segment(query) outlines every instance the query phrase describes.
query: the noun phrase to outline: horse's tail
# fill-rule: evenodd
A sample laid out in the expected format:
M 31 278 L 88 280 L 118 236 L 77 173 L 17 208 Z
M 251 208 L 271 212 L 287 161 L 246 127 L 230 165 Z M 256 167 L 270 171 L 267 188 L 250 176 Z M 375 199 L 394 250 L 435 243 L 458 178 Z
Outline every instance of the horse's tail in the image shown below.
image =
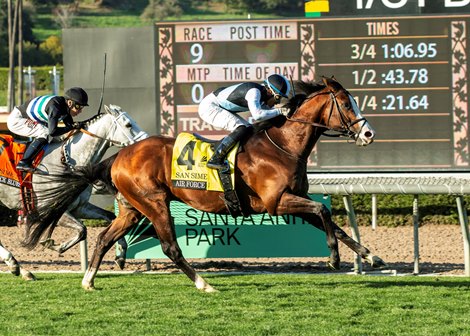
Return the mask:
M 21 244 L 28 249 L 34 249 L 47 229 L 50 234 L 51 234 L 63 214 L 76 199 L 83 192 L 92 184 L 98 182 L 102 182 L 111 193 L 115 194 L 117 191 L 112 184 L 111 177 L 111 167 L 117 155 L 117 154 L 97 164 L 80 167 L 76 167 L 74 171 L 67 171 L 59 176 L 55 175 L 50 175 L 52 181 L 60 186 L 42 191 L 38 191 L 35 197 L 39 206 L 32 212 L 28 214 L 26 225 L 25 236 Z

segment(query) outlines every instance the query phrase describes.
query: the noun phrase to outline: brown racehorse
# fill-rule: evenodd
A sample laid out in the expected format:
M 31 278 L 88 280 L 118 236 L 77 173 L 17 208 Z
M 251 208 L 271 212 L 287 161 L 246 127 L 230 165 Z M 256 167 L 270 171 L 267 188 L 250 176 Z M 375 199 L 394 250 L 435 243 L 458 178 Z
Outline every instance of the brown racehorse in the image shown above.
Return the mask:
M 242 144 L 242 150 L 238 153 L 235 172 L 236 176 L 235 186 L 245 212 L 249 214 L 268 213 L 272 215 L 295 215 L 326 232 L 328 245 L 330 249 L 330 267 L 338 270 L 340 261 L 337 238 L 377 268 L 386 264 L 378 257 L 371 254 L 369 250 L 356 242 L 332 221 L 330 212 L 324 205 L 309 199 L 306 167 L 308 158 L 320 136 L 326 131 L 350 137 L 361 147 L 372 143 L 375 133 L 361 114 L 352 96 L 333 78 L 323 78 L 323 83 L 296 83 L 297 91 L 302 90 L 285 105 L 291 108 L 288 117 L 280 116 L 270 120 L 270 126 L 257 132 Z M 153 136 L 123 149 L 116 155 L 97 165 L 85 167 L 64 177 L 68 180 L 67 187 L 61 190 L 62 194 L 54 193 L 54 211 L 47 215 L 41 214 L 38 220 L 50 223 L 73 196 L 92 182 L 102 181 L 115 188 L 119 206 L 119 215 L 99 236 L 91 261 L 82 282 L 84 289 L 93 289 L 95 277 L 103 257 L 113 244 L 145 216 L 152 222 L 158 235 L 163 251 L 195 284 L 198 289 L 208 292 L 215 291 L 194 269 L 183 256 L 177 242 L 169 206 L 171 200 L 181 201 L 198 210 L 220 214 L 228 213 L 220 192 L 178 188 L 172 187 L 171 174 L 171 162 L 175 138 L 163 136 Z M 35 233 L 40 234 L 45 228 Z

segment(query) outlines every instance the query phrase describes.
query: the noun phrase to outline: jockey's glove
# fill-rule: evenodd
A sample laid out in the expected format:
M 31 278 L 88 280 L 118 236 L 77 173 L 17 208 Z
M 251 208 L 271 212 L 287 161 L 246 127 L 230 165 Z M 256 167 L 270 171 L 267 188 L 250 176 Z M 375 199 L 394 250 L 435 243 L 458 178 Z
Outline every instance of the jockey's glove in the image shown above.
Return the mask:
M 72 127 L 74 129 L 79 129 L 83 128 L 84 124 L 85 123 L 79 122 L 73 122 Z
M 290 110 L 289 108 L 281 107 L 279 108 L 278 109 L 280 113 L 281 114 L 285 116 L 287 116 L 289 114 Z

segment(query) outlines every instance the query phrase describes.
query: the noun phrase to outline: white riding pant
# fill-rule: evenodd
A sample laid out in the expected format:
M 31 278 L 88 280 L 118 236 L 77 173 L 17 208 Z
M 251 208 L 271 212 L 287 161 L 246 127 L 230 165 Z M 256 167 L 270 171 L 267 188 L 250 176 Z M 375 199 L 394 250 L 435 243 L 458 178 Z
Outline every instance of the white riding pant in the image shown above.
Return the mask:
M 25 137 L 40 138 L 48 138 L 49 134 L 48 127 L 35 121 L 28 118 L 24 118 L 20 110 L 15 107 L 7 119 L 7 126 L 10 131 L 14 133 Z
M 212 93 L 203 99 L 199 105 L 198 112 L 201 119 L 215 127 L 220 128 L 227 130 L 231 132 L 241 125 L 247 126 L 251 124 L 241 117 L 234 113 L 232 113 L 220 107 L 216 96 Z

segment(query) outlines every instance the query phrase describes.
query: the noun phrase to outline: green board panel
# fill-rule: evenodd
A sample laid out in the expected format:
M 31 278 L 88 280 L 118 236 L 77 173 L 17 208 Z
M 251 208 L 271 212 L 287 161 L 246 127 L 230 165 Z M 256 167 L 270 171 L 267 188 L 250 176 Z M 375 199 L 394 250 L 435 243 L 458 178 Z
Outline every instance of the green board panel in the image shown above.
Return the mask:
M 196 210 L 180 202 L 172 202 L 170 206 L 175 226 L 178 243 L 186 258 L 225 258 L 270 257 L 321 257 L 329 255 L 325 234 L 299 218 L 291 216 L 271 216 L 267 214 L 255 215 L 248 217 L 233 218 L 229 215 L 217 215 Z M 151 259 L 166 258 L 162 251 L 153 226 L 148 220 L 144 218 L 125 238 L 128 244 L 127 259 Z M 322 195 L 309 195 L 312 199 L 322 202 L 331 209 L 331 199 Z

